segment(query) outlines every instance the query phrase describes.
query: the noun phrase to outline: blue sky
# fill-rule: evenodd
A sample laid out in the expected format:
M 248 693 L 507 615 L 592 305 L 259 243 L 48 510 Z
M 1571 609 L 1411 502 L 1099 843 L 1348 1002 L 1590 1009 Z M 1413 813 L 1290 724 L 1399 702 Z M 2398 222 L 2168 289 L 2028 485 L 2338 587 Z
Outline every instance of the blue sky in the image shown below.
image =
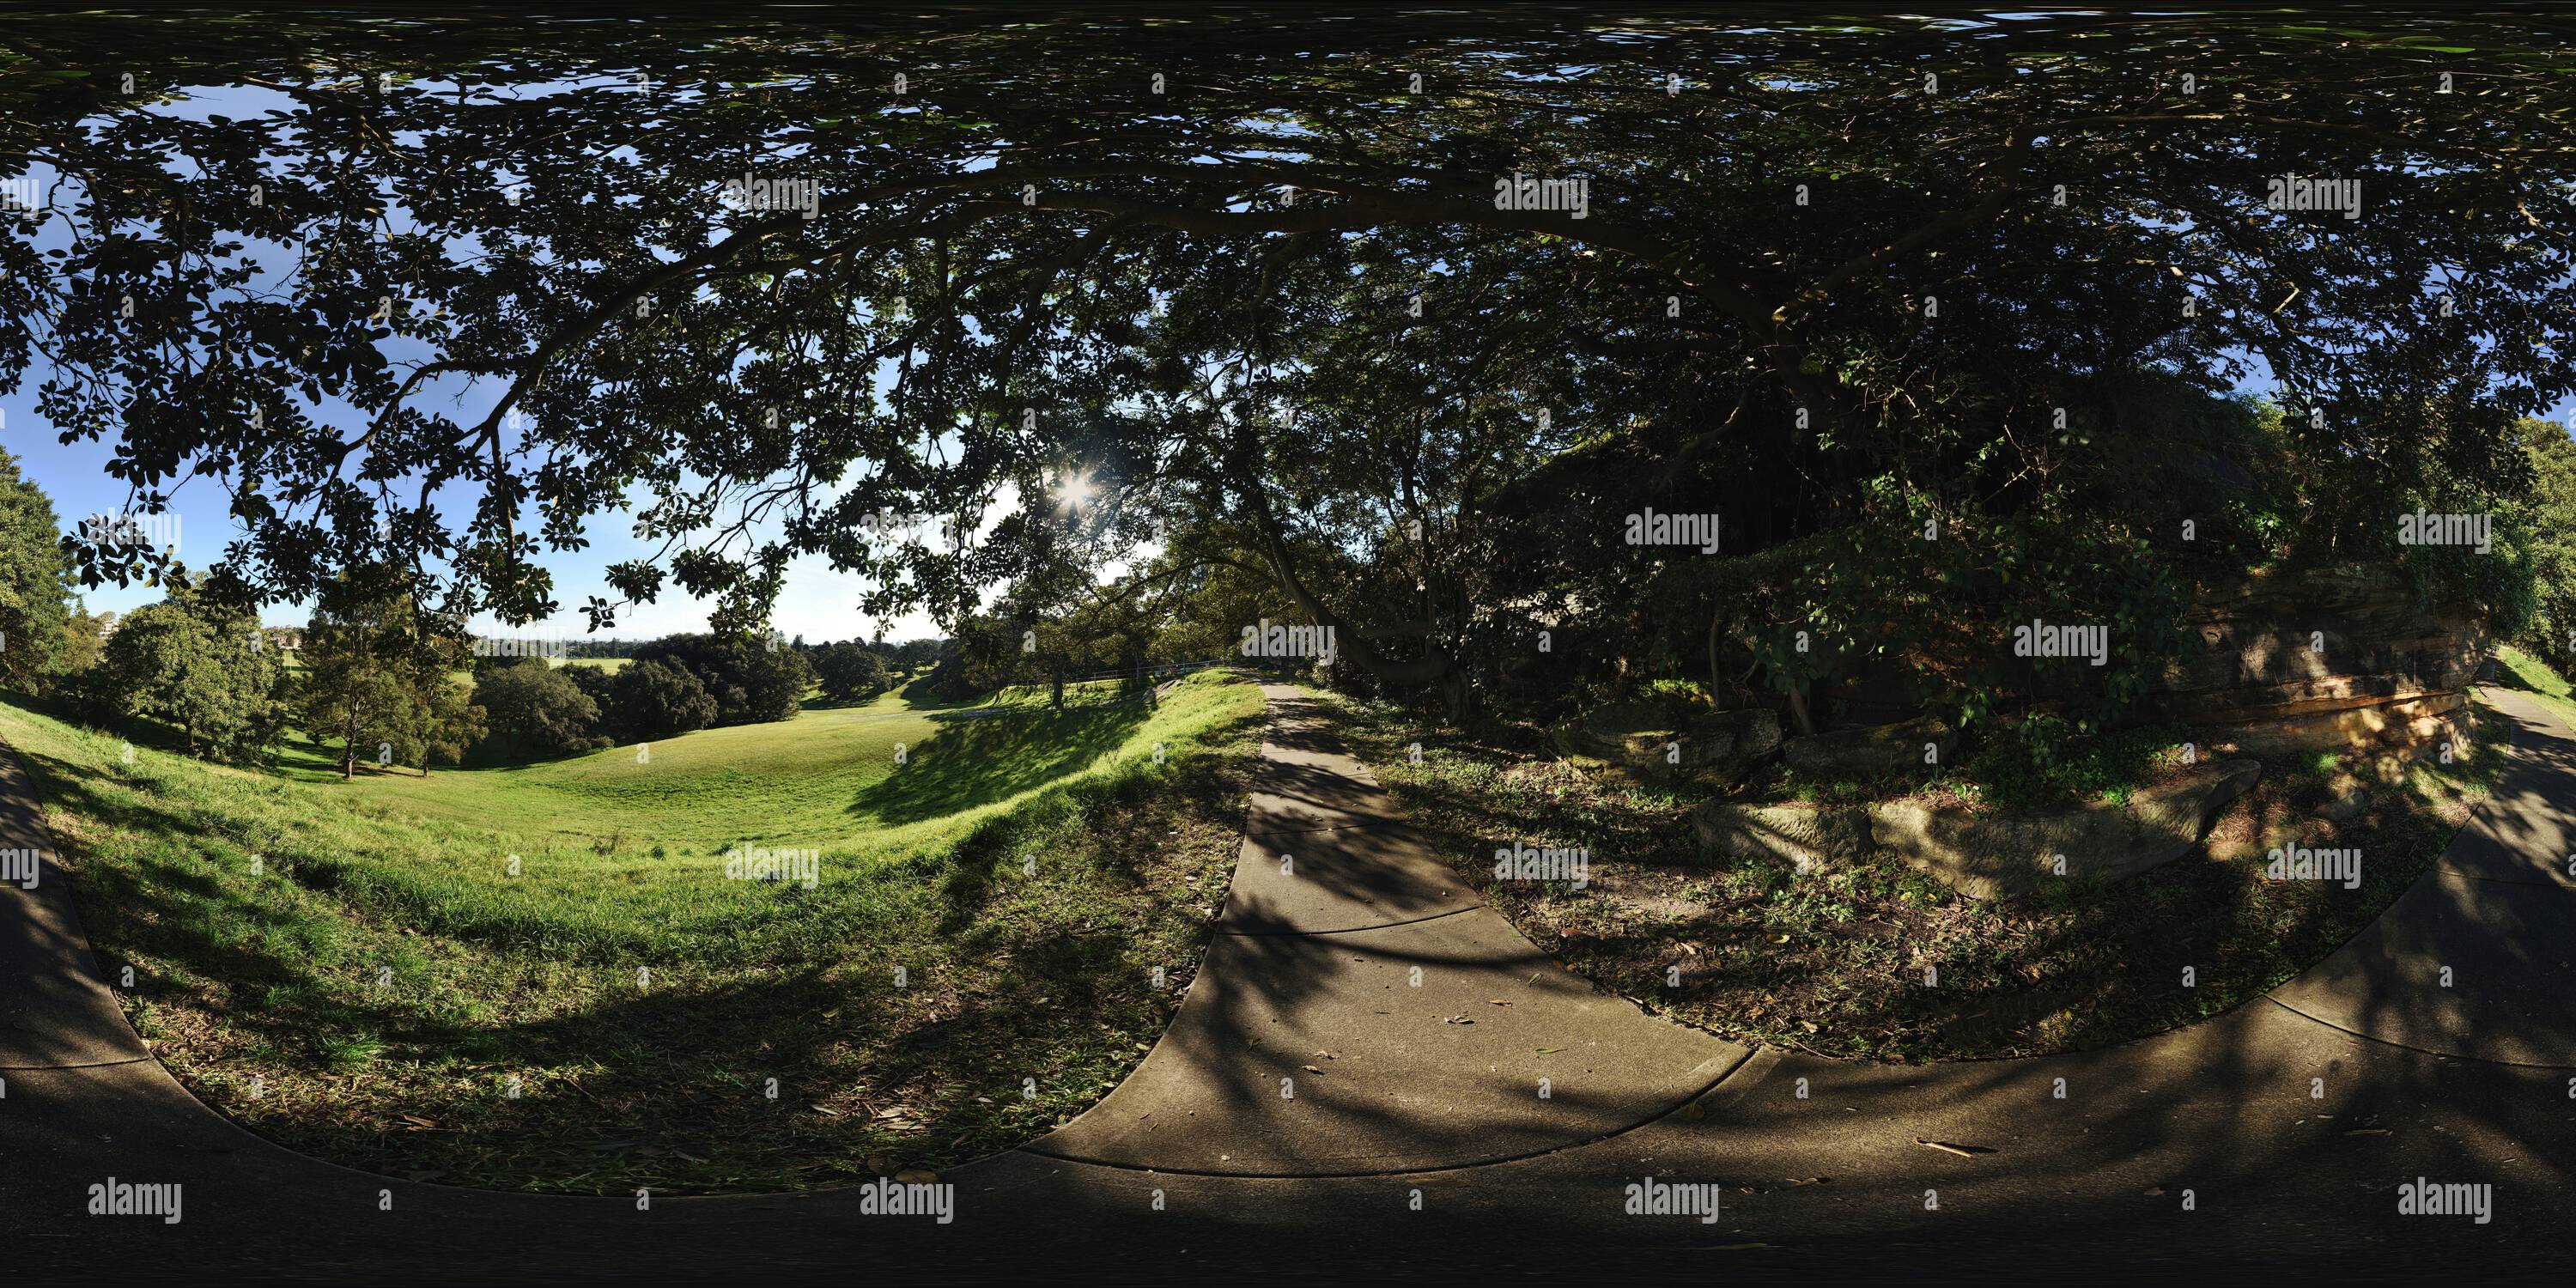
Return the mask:
M 54 428 L 33 414 L 31 390 L 12 389 L 0 395 L 0 445 L 19 458 L 22 471 L 48 493 L 67 531 L 84 516 L 122 512 L 127 499 L 124 486 L 104 473 L 113 450 L 104 441 L 61 446 Z M 873 636 L 875 623 L 854 608 L 867 585 L 864 579 L 830 570 L 824 560 L 809 557 L 792 563 L 773 623 L 779 631 L 813 641 Z M 594 544 L 587 550 L 543 560 L 556 578 L 556 600 L 568 610 L 546 623 L 505 629 L 487 620 L 477 627 L 512 635 L 584 636 L 586 622 L 577 609 L 591 595 L 617 599 L 599 574 L 610 563 L 651 553 L 631 536 L 622 514 L 595 516 L 587 530 Z M 194 568 L 212 563 L 236 532 L 223 491 L 210 480 L 196 479 L 175 493 L 181 558 Z M 706 628 L 709 605 L 667 591 L 661 603 L 637 607 L 621 614 L 613 635 L 632 639 Z M 120 588 L 111 584 L 83 594 L 89 608 L 124 611 L 162 599 L 160 590 L 140 585 Z M 939 634 L 926 616 L 916 615 L 889 623 L 890 639 Z M 301 623 L 309 606 L 277 605 L 264 614 L 271 624 Z

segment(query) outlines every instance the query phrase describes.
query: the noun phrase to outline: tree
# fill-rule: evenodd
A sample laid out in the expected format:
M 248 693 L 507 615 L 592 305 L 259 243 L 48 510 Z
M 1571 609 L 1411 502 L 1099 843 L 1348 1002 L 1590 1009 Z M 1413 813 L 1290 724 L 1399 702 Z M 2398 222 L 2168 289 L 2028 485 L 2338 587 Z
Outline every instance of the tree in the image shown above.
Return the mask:
M 479 752 L 497 759 L 552 758 L 580 754 L 610 745 L 602 730 L 602 708 L 576 685 L 571 673 L 581 671 L 597 672 L 599 668 L 552 668 L 540 657 L 533 664 L 490 668 L 477 677 L 471 702 L 485 712 L 486 729 Z
M 559 668 L 559 672 L 582 694 L 592 700 L 599 710 L 602 723 L 601 733 L 614 736 L 611 727 L 614 722 L 613 674 L 607 668 L 590 665 L 572 664 Z
M 634 661 L 611 678 L 613 721 L 624 741 L 655 741 L 696 730 L 715 723 L 719 713 L 717 701 L 692 673 L 677 666 L 649 659 Z
M 48 498 L 34 483 L 22 477 L 15 457 L 0 449 L 0 687 L 34 691 L 42 679 L 63 669 L 67 627 L 68 563 L 61 548 L 58 519 Z
M 606 37 L 305 18 L 192 44 L 105 17 L 55 38 L 50 56 L 83 67 L 148 61 L 181 85 L 259 80 L 291 107 L 201 122 L 27 61 L 14 162 L 119 178 L 65 194 L 71 246 L 1 245 L 0 377 L 51 360 L 40 409 L 71 435 L 116 435 L 113 469 L 148 510 L 181 478 L 258 465 L 232 506 L 252 534 L 229 559 L 279 598 L 313 594 L 336 568 L 396 557 L 457 587 L 456 607 L 530 621 L 555 609 L 540 551 L 581 548 L 585 518 L 631 504 L 662 550 L 613 568 L 594 625 L 673 586 L 716 603 L 716 631 L 739 638 L 764 621 L 800 553 L 871 578 L 870 614 L 924 607 L 954 633 L 993 588 L 1072 557 L 1092 567 L 1180 533 L 1196 558 L 1261 576 L 1382 684 L 1435 695 L 1453 717 L 1533 652 L 1537 620 L 1580 611 L 1615 683 L 1688 661 L 1802 701 L 1818 677 L 1782 642 L 1799 632 L 1915 673 L 2025 602 L 2128 620 L 2172 598 L 2153 489 L 2104 487 L 2154 439 L 2123 394 L 2169 376 L 2218 392 L 2260 372 L 2282 385 L 2284 480 L 2336 497 L 2280 543 L 2385 555 L 2384 516 L 2435 498 L 2483 506 L 2528 484 L 2510 422 L 2576 392 L 2564 202 L 2548 200 L 2576 171 L 2568 106 L 2547 88 L 2574 58 L 2547 19 L 2463 16 L 2444 31 L 2502 71 L 2492 93 L 2385 92 L 2431 80 L 2420 30 L 2364 15 L 2328 30 L 2237 14 L 2024 13 L 1965 26 L 1925 17 L 1732 24 L 1677 14 L 1610 26 L 1552 11 L 1290 25 L 1255 14 L 1173 28 L 1134 18 L 741 32 L 717 18 L 620 32 L 613 56 L 675 93 L 500 93 L 598 63 Z M 1618 540 L 1619 520 L 1650 508 L 1723 516 L 1705 570 Z M 1691 646 L 1625 643 L 1639 585 L 1692 581 Z M 706 197 L 746 170 L 810 186 L 799 210 L 718 209 Z M 2366 218 L 2265 194 L 2315 174 L 2351 180 Z M 383 236 L 349 220 L 353 193 L 392 194 L 415 223 Z M 935 65 L 908 112 L 885 113 L 881 69 Z M 250 272 L 238 245 L 302 245 L 311 271 Z M 312 48 L 411 73 L 352 89 Z M 81 546 L 83 579 L 142 571 L 141 553 Z M 2293 60 L 2321 93 L 2262 91 Z M 1758 615 L 1715 588 L 1759 577 Z M 1167 104 L 1139 88 L 1186 64 Z M 699 670 L 730 715 L 732 681 Z
M 890 675 L 883 657 L 877 652 L 856 642 L 838 642 L 823 647 L 814 657 L 813 665 L 821 691 L 833 700 L 848 701 L 871 697 L 889 687 Z
M 2523 447 L 2533 463 L 2537 481 L 2522 519 L 2531 538 L 2536 608 L 2522 641 L 2562 674 L 2576 673 L 2576 443 L 2565 426 L 2535 417 L 2521 423 Z
M 469 647 L 460 632 L 422 612 L 410 591 L 410 578 L 399 570 L 377 565 L 342 577 L 327 589 L 304 633 L 302 654 L 307 673 L 299 709 L 304 724 L 317 740 L 337 740 L 343 779 L 353 778 L 361 758 L 372 758 L 378 765 L 419 764 L 425 777 L 431 761 L 469 742 L 476 716 L 470 705 L 453 700 L 458 687 L 449 672 L 465 665 Z
M 91 705 L 113 718 L 144 717 L 177 729 L 187 755 L 204 749 L 227 759 L 250 760 L 274 751 L 290 714 L 291 684 L 275 650 L 266 648 L 254 615 L 230 595 L 239 589 L 217 579 L 174 586 L 172 598 L 128 612 L 80 687 Z
M 66 645 L 61 665 L 62 674 L 76 685 L 79 677 L 99 664 L 103 657 L 108 636 L 107 626 L 114 618 L 114 613 L 90 613 L 76 603 L 66 622 Z
M 473 701 L 468 690 L 450 681 L 429 689 L 419 731 L 419 758 L 424 778 L 434 765 L 462 766 L 469 748 L 485 737 L 487 710 Z
M 805 691 L 814 679 L 803 654 L 788 647 L 769 647 L 712 634 L 681 634 L 665 637 L 636 649 L 636 662 L 655 661 L 692 674 L 717 703 L 718 715 L 714 723 L 725 724 L 780 721 L 795 715 Z

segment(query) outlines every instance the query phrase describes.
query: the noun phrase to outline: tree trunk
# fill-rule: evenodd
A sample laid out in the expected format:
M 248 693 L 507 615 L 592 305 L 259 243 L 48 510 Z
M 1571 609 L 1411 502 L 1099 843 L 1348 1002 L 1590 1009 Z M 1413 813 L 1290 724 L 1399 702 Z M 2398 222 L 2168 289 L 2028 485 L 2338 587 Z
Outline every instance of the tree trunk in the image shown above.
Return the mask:
M 1434 685 L 1441 695 L 1445 716 L 1453 723 L 1464 724 L 1475 712 L 1476 701 L 1472 683 L 1450 654 L 1436 642 L 1427 642 L 1426 655 L 1421 661 L 1397 661 L 1384 657 L 1370 641 L 1350 629 L 1350 624 L 1315 598 L 1290 566 L 1286 549 L 1263 513 L 1264 559 L 1270 566 L 1275 584 L 1318 624 L 1331 628 L 1336 650 L 1348 648 L 1352 657 L 1380 683 L 1395 686 Z

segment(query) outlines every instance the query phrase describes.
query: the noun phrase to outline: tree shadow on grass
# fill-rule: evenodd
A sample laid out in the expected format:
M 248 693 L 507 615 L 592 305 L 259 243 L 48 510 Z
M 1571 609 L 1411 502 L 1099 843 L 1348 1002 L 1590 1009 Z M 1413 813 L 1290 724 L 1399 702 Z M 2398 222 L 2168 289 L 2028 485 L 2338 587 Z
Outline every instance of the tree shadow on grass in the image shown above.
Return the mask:
M 1139 705 L 1008 718 L 952 720 L 909 752 L 907 765 L 859 790 L 848 812 L 897 825 L 932 819 L 1005 799 L 1082 769 L 1098 757 L 1121 746 L 1150 713 Z
M 74 885 L 89 923 L 108 947 L 107 971 L 139 959 L 153 963 L 133 990 L 142 1000 L 219 1020 L 229 1041 L 199 1048 L 197 1033 L 172 1052 L 195 1091 L 279 1143 L 350 1166 L 453 1183 L 617 1193 L 641 1184 L 676 1191 L 786 1188 L 862 1178 L 871 1155 L 938 1166 L 1021 1142 L 1089 1103 L 1160 1029 L 1168 997 L 1145 984 L 1149 954 L 1129 932 L 1131 921 L 1171 933 L 1194 918 L 1178 881 L 1156 881 L 1151 854 L 1127 842 L 1225 805 L 1144 777 L 1090 790 L 1086 804 L 1110 812 L 1075 863 L 1050 874 L 1069 888 L 1005 916 L 954 903 L 963 889 L 931 887 L 894 873 L 899 930 L 867 955 L 913 965 L 909 988 L 845 961 L 761 965 L 657 964 L 651 986 L 606 988 L 589 1000 L 516 1013 L 504 997 L 471 1008 L 440 1004 L 398 979 L 380 993 L 350 979 L 369 962 L 325 950 L 332 921 L 224 876 L 207 851 L 238 842 L 198 810 L 60 758 L 21 753 L 48 798 L 101 834 L 145 836 L 165 843 L 81 864 Z M 271 873 L 321 893 L 340 883 L 328 865 L 289 860 Z M 371 1094 L 351 1083 L 306 1084 L 302 1075 L 332 1069 L 392 1082 Z M 278 1083 L 263 1100 L 242 1099 L 237 1084 L 263 1066 Z M 395 1103 L 425 1069 L 440 1088 L 420 1103 Z M 1209 782 L 1232 783 L 1238 822 L 1242 773 L 1217 770 Z M 1037 1100 L 1019 1097 L 1022 1076 L 1042 1078 Z M 880 1122 L 873 1111 L 901 1103 L 905 1118 Z M 500 1090 L 513 1073 L 527 1080 L 516 1098 Z

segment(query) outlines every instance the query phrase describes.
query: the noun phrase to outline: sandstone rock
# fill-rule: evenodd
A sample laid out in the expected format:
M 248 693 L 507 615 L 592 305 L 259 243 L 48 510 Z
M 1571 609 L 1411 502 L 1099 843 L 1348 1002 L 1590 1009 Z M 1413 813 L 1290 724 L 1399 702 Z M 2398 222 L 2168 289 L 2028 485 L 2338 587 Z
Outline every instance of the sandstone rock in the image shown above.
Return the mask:
M 2295 844 L 2302 833 L 2304 820 L 2294 818 L 2267 825 L 2255 838 L 2222 844 L 2213 842 L 2209 851 L 2212 858 L 2232 861 L 2266 856 L 2273 850 Z
M 1602 708 L 1550 730 L 1551 741 L 1562 756 L 1587 771 L 1610 771 L 1640 784 L 1667 785 L 1684 778 L 1703 775 L 1721 782 L 1735 782 L 1750 768 L 1777 752 L 1782 742 L 1777 714 L 1765 709 L 1712 713 L 1679 725 L 1661 708 L 1645 703 L 1622 703 Z
M 1927 718 L 1843 729 L 1787 740 L 1782 747 L 1783 760 L 1802 773 L 1832 777 L 1878 778 L 1910 773 L 1925 768 L 1924 745 L 1934 743 L 1945 762 L 1956 743 L 1956 732 L 1937 720 Z
M 2320 817 L 2338 823 L 2348 821 L 2366 811 L 2372 803 L 2372 794 L 2366 784 L 2350 773 L 2337 773 L 2326 783 L 2330 799 L 2318 812 Z
M 2358 565 L 2287 572 L 2268 570 L 2201 587 L 2182 623 L 2192 642 L 2162 673 L 2140 706 L 2152 715 L 2198 725 L 2205 746 L 2251 755 L 2409 744 L 2443 736 L 2447 715 L 2464 703 L 2463 689 L 2487 657 L 2488 641 L 2482 609 L 2467 603 L 2424 601 L 2401 571 Z
M 2275 718 L 2206 728 L 2199 734 L 2209 748 L 2218 752 L 2260 756 L 2288 755 L 2307 751 L 2413 747 L 2446 739 L 2464 740 L 2466 716 L 2458 714 L 2467 703 L 2464 693 L 2444 693 L 2308 712 Z
M 1694 834 L 1702 846 L 1712 851 L 1739 857 L 1767 854 L 1788 861 L 1802 871 L 1831 866 L 1847 866 L 1867 856 L 1873 848 L 1869 812 L 1859 806 L 1819 807 L 1800 805 L 1739 806 L 1720 801 L 1700 807 L 1691 815 Z
M 2177 782 L 2137 791 L 2126 806 L 2099 804 L 2045 814 L 1983 813 L 1911 799 L 1881 803 L 1868 808 L 1873 843 L 1974 898 L 1987 899 L 2031 892 L 2053 875 L 2054 856 L 2064 855 L 2067 874 L 2114 882 L 2187 854 L 2221 808 L 2253 784 L 2262 771 L 2258 762 L 2239 760 L 2203 764 Z

